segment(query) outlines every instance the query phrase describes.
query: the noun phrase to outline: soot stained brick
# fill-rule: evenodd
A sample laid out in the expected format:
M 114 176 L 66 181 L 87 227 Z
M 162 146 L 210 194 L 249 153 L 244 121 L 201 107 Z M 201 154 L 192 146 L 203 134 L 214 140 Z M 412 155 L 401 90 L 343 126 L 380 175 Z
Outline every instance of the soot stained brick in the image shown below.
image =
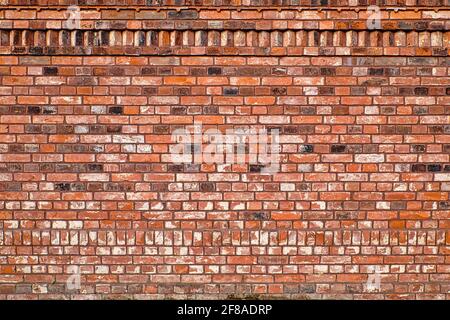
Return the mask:
M 211 182 L 203 182 L 205 183 L 200 183 L 200 191 L 207 192 L 215 191 L 215 184 Z
M 346 151 L 346 146 L 344 145 L 332 145 L 331 148 L 331 152 L 334 153 L 342 153 Z
M 417 87 L 413 89 L 415 90 L 414 91 L 415 95 L 423 96 L 427 96 L 428 94 L 428 88 L 424 87 Z
M 414 172 L 425 172 L 426 170 L 426 165 L 422 164 L 413 164 L 411 167 L 411 171 Z
M 176 115 L 183 115 L 187 114 L 187 108 L 185 107 L 172 107 L 171 110 L 171 114 Z
M 171 19 L 196 19 L 198 18 L 198 14 L 197 11 L 193 10 L 183 10 L 178 12 L 176 11 L 169 11 L 168 14 L 168 18 Z
M 114 106 L 109 108 L 109 113 L 112 114 L 123 114 L 123 107 L 121 106 Z
M 55 184 L 55 190 L 60 191 L 70 191 L 70 183 L 59 183 Z
M 228 95 L 226 96 L 233 95 L 237 95 L 239 93 L 239 89 L 237 88 L 224 88 L 224 95 Z
M 30 114 L 37 114 L 41 113 L 41 107 L 37 106 L 30 106 L 27 108 L 27 112 Z
M 250 165 L 249 168 L 251 173 L 260 173 L 261 171 L 264 167 L 263 165 Z
M 313 145 L 300 145 L 299 148 L 299 152 L 302 153 L 312 153 L 313 151 Z
M 412 152 L 422 153 L 426 151 L 426 146 L 424 145 L 413 145 L 411 146 Z
M 254 212 L 248 211 L 250 212 L 244 212 L 243 215 L 244 219 L 251 220 L 268 220 L 270 216 L 271 215 L 267 212 Z
M 216 67 L 209 67 L 207 72 L 209 76 L 210 75 L 221 75 L 222 73 L 222 68 Z
M 438 172 L 442 170 L 442 166 L 439 164 L 430 164 L 432 165 L 427 165 L 427 171 L 430 172 Z
M 46 75 L 53 76 L 58 74 L 58 68 L 56 67 L 43 67 L 43 74 Z

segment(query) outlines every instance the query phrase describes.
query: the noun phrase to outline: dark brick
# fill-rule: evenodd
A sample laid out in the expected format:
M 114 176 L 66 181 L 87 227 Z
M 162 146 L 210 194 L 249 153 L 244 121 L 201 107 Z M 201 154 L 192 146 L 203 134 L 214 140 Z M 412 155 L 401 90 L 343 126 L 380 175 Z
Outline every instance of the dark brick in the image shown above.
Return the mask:
M 426 166 L 423 164 L 413 164 L 411 167 L 411 171 L 414 172 L 425 172 L 426 170 Z
M 344 145 L 331 145 L 331 153 L 342 153 L 346 151 L 346 146 Z
M 121 106 L 114 106 L 109 108 L 109 113 L 112 114 L 123 114 L 123 107 Z
M 442 166 L 439 164 L 430 164 L 432 165 L 427 165 L 427 171 L 430 172 L 438 172 L 442 170 Z
M 176 173 L 181 172 L 185 171 L 182 169 L 184 168 L 183 165 L 173 164 L 169 164 L 168 167 L 167 171 L 170 172 Z
M 228 96 L 231 95 L 237 95 L 239 91 L 238 88 L 224 88 L 224 95 Z
M 412 152 L 421 153 L 426 151 L 426 146 L 424 145 L 413 145 L 411 146 Z
M 172 107 L 171 110 L 171 114 L 176 115 L 183 115 L 187 114 L 187 108 L 183 106 L 179 106 L 181 107 L 175 106 L 177 107 Z
M 196 19 L 198 18 L 198 14 L 197 11 L 193 10 L 180 10 L 179 12 L 175 11 L 168 11 L 167 15 L 168 19 Z
M 56 191 L 69 191 L 70 189 L 70 183 L 58 183 L 54 185 Z
M 270 214 L 267 212 L 258 212 L 246 211 L 248 212 L 244 212 L 243 215 L 244 219 L 249 220 L 267 220 L 270 218 Z
M 200 191 L 205 192 L 210 192 L 215 191 L 215 184 L 211 182 L 204 182 L 200 183 Z
M 384 69 L 382 68 L 368 68 L 368 74 L 374 76 L 382 76 L 384 73 Z
M 260 173 L 261 171 L 264 167 L 263 165 L 250 165 L 249 168 L 251 173 Z
M 424 87 L 417 87 L 413 89 L 415 90 L 414 91 L 415 95 L 422 96 L 427 96 L 428 94 L 428 88 Z
M 222 73 L 222 68 L 218 67 L 209 67 L 207 70 L 208 75 L 221 75 Z

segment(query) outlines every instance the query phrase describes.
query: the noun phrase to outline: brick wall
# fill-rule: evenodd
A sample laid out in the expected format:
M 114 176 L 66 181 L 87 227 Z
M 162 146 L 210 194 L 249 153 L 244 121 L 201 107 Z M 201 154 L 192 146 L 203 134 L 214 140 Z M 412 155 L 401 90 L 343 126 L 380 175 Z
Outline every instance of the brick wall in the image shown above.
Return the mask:
M 450 154 L 449 3 L 443 0 L 330 1 L 300 0 L 273 1 L 253 0 L 156 1 L 128 0 L 48 1 L 0 0 L 0 299 L 95 298 L 210 298 L 251 297 L 383 299 L 449 299 L 450 282 L 450 233 L 449 228 Z M 172 163 L 169 158 L 174 131 L 192 124 L 200 121 L 204 129 L 263 128 L 280 134 L 280 168 L 278 173 L 260 173 L 261 165 L 247 164 Z M 368 28 L 368 4 L 380 4 L 380 29 Z M 81 23 L 74 29 L 66 7 L 77 3 Z M 379 287 L 368 287 L 379 279 Z

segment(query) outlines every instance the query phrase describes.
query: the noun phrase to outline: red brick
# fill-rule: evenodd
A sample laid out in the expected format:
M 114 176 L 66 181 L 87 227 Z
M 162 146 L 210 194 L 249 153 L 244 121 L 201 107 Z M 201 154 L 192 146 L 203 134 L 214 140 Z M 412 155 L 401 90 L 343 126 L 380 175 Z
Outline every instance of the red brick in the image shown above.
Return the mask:
M 416 1 L 398 2 L 405 8 L 397 12 L 382 7 L 382 30 L 367 30 L 367 13 L 346 0 L 330 4 L 302 1 L 300 12 L 292 0 L 266 7 L 264 1 L 216 1 L 212 10 L 210 1 L 183 1 L 161 0 L 158 8 L 139 8 L 143 1 L 108 1 L 100 5 L 95 1 L 82 7 L 82 30 L 69 34 L 61 29 L 67 19 L 64 12 L 45 7 L 44 0 L 27 8 L 3 10 L 0 64 L 0 270 L 0 299 L 95 298 L 227 298 L 244 292 L 259 298 L 448 299 L 450 225 L 449 221 L 450 163 L 448 70 L 446 66 L 449 37 L 445 29 L 449 11 L 435 3 L 435 10 L 419 10 Z M 267 173 L 247 155 L 244 163 L 173 163 L 169 153 L 176 144 L 172 132 L 201 122 L 203 130 L 262 129 L 280 133 L 280 165 L 278 173 Z M 83 287 L 79 292 L 68 292 L 63 286 L 74 266 L 81 266 Z M 368 292 L 365 285 L 378 265 L 382 270 L 380 292 Z M 206 140 L 182 147 L 186 150 L 203 151 L 210 144 Z M 95 28 L 101 30 L 94 45 L 90 36 Z M 244 4 L 241 11 L 233 7 Z

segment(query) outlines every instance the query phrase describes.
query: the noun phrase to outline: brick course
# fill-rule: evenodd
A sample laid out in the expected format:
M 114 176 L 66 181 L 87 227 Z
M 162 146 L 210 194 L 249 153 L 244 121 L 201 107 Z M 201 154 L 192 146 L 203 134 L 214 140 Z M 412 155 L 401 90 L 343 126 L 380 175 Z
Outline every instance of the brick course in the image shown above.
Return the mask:
M 449 5 L 447 1 L 380 1 L 382 22 L 380 30 L 369 30 L 366 24 L 368 1 L 261 0 L 147 1 L 138 0 L 46 1 L 0 1 L 0 299 L 97 298 L 184 298 L 281 297 L 291 299 L 449 299 L 450 285 L 450 159 Z M 281 163 L 279 173 L 263 174 L 258 164 L 174 164 L 169 158 L 174 130 L 202 121 L 203 129 L 260 128 L 280 131 Z M 66 8 L 78 3 L 82 20 L 78 30 L 68 29 Z M 370 293 L 365 286 L 375 266 L 381 271 L 381 290 Z M 81 289 L 69 290 L 65 281 L 80 267 Z

